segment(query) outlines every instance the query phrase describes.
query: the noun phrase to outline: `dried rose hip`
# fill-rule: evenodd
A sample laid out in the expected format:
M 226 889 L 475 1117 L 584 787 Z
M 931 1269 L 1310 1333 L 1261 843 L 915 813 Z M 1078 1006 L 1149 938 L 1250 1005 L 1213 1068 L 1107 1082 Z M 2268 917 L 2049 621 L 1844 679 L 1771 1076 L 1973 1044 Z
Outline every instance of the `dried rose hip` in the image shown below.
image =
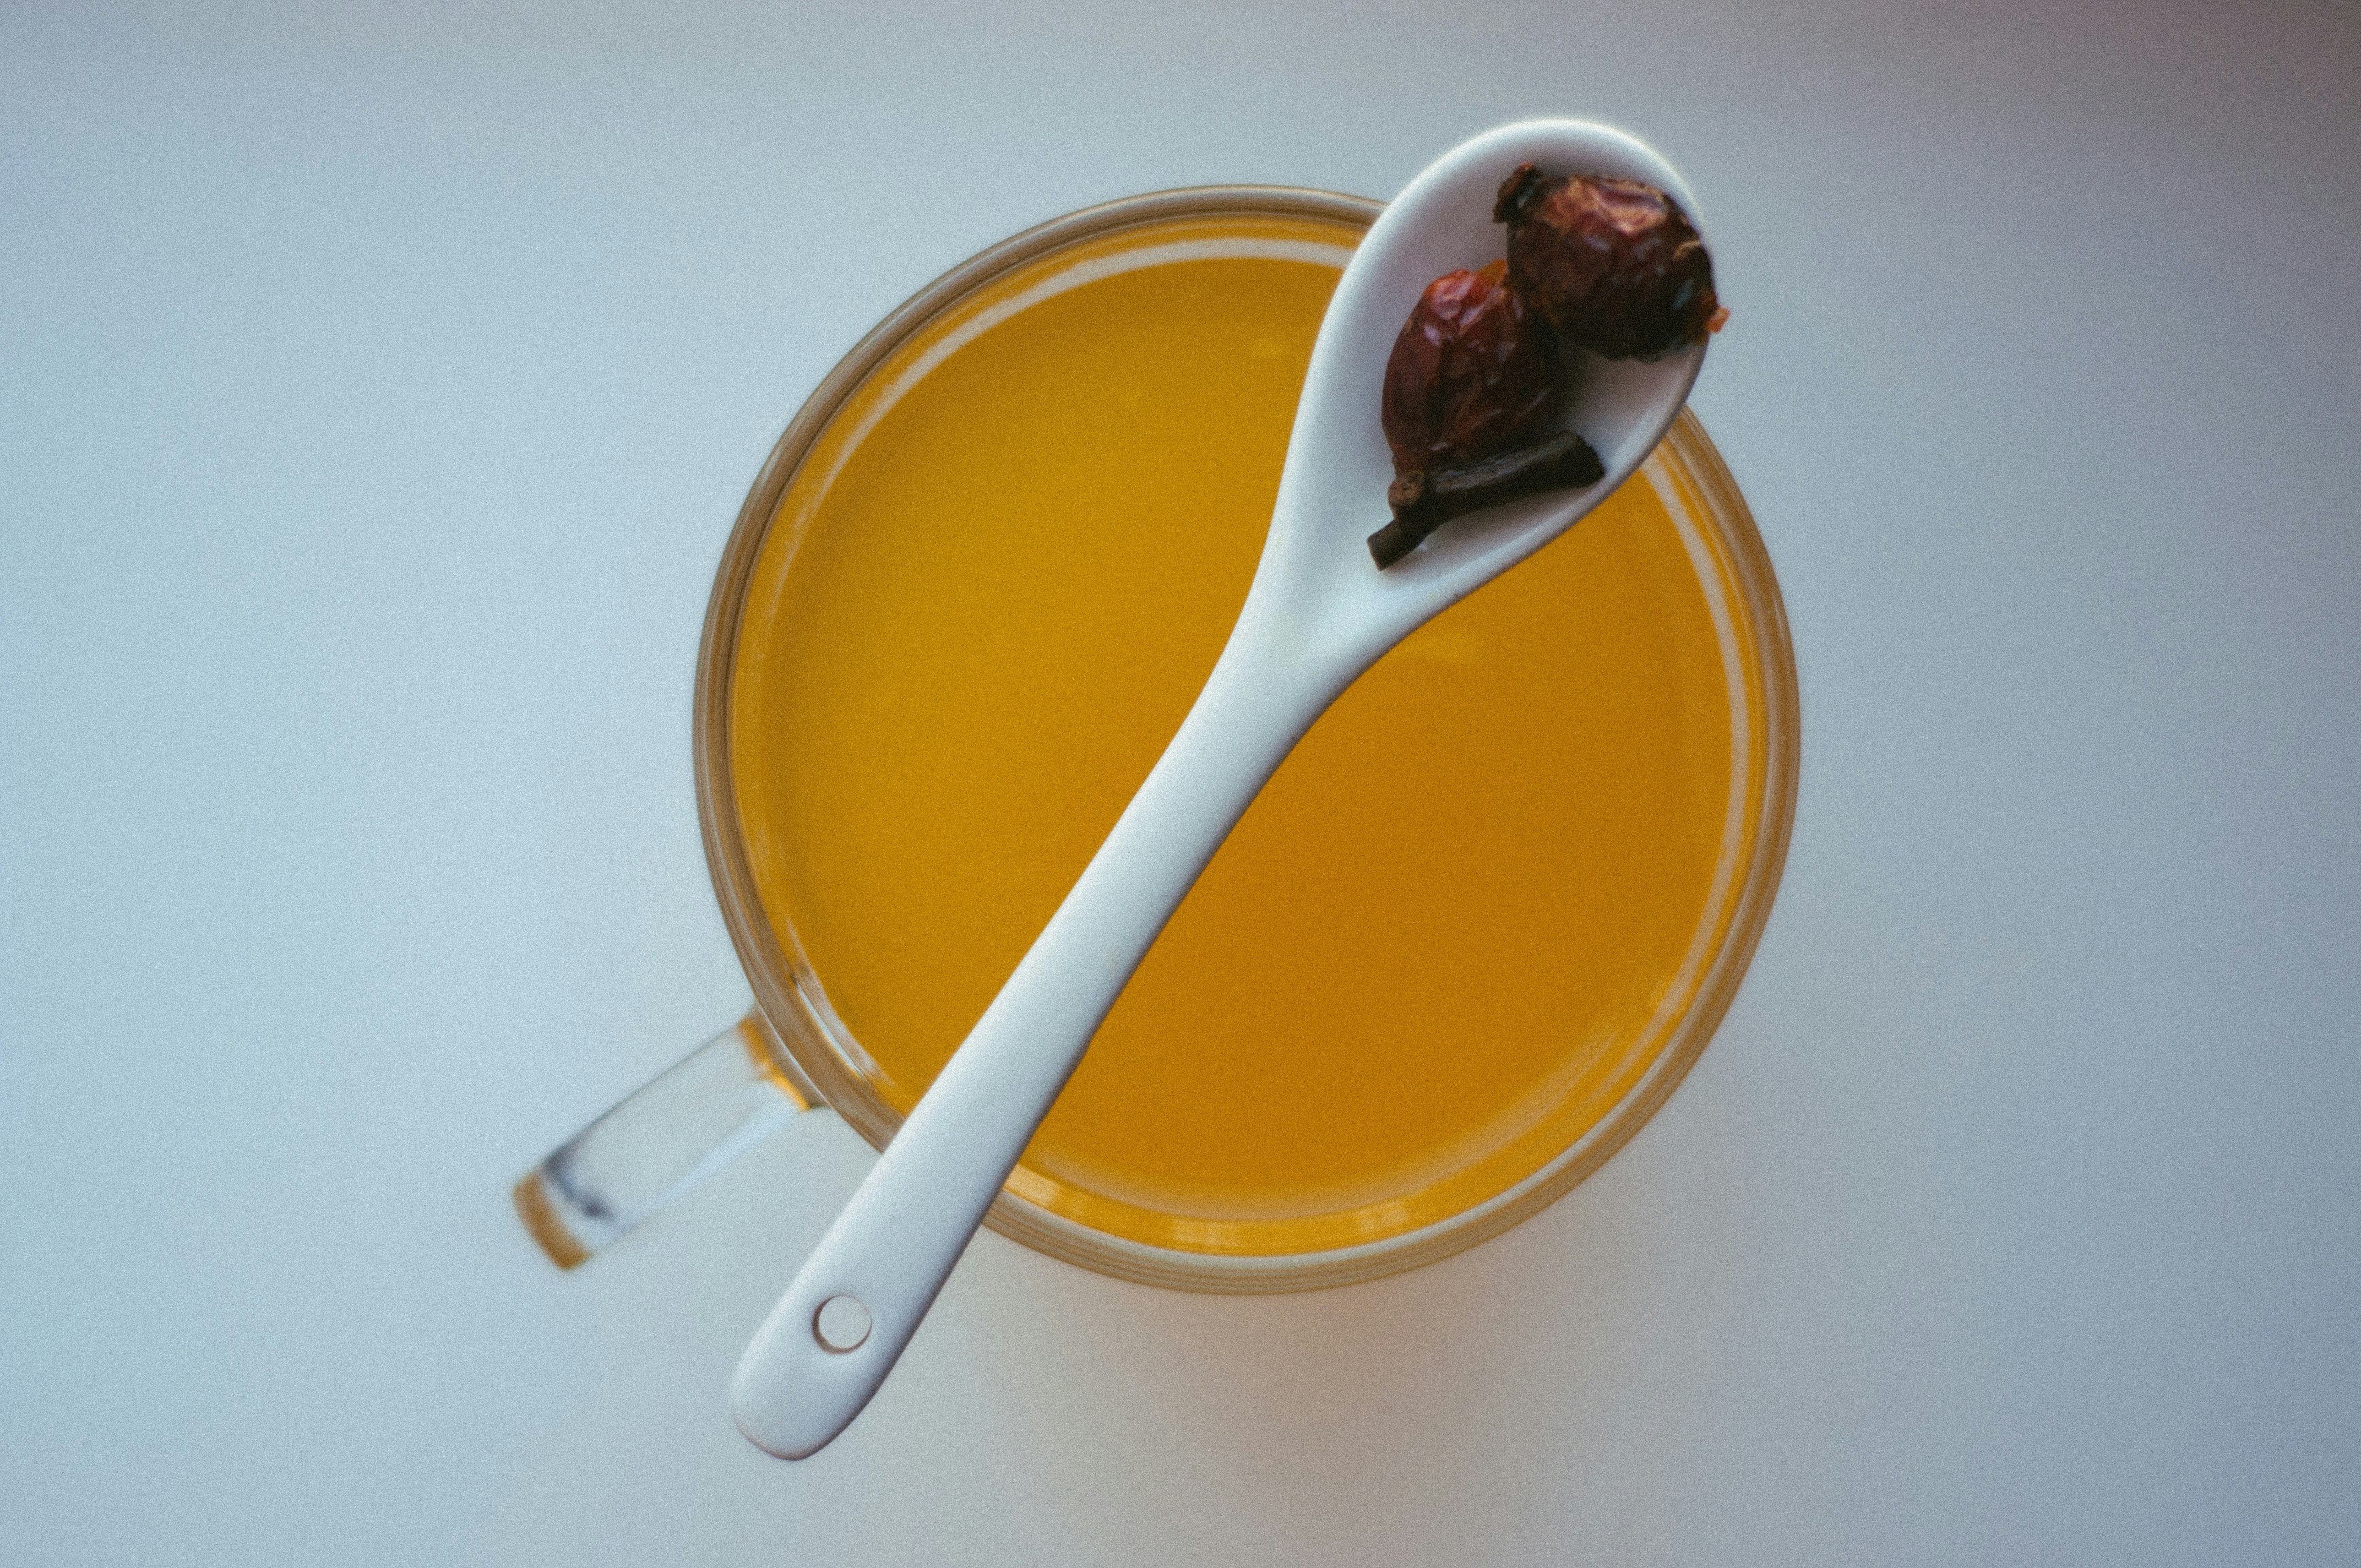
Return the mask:
M 1477 271 L 1458 270 L 1437 279 L 1427 287 L 1400 334 L 1388 364 L 1382 389 L 1381 421 L 1398 474 L 1465 465 L 1530 440 L 1543 430 L 1557 403 L 1556 354 L 1547 331 L 1507 284 L 1507 264 L 1497 260 Z
M 1493 216 L 1508 225 L 1508 268 L 1516 291 L 1569 342 L 1609 358 L 1654 359 L 1686 345 L 1701 344 L 1726 316 L 1715 296 L 1710 256 L 1685 213 L 1664 192 L 1638 181 L 1594 177 L 1547 177 L 1527 163 L 1512 172 L 1500 187 Z

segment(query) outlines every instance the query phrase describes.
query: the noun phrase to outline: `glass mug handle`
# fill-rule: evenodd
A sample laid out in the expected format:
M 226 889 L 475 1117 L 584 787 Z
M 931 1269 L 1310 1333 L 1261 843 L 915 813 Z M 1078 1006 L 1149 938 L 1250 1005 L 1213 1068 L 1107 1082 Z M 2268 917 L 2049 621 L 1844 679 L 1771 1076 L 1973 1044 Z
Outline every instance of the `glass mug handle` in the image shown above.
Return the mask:
M 527 1231 L 554 1263 L 566 1270 L 577 1266 L 821 1101 L 758 1009 L 631 1094 L 553 1152 L 515 1183 L 511 1198 Z

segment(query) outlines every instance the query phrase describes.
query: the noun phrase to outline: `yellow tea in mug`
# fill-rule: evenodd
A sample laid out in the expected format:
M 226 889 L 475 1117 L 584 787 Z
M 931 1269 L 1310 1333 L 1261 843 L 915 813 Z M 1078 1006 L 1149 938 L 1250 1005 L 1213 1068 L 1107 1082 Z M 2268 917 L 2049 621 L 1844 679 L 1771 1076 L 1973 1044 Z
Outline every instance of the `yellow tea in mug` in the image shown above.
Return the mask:
M 1020 1197 L 1113 1235 L 1201 1254 L 1293 1254 L 1386 1238 L 1461 1212 L 1535 1175 L 1634 1089 L 1685 1013 L 1734 914 L 1734 885 L 1759 845 L 1761 674 L 1736 624 L 1730 561 L 1660 459 L 1555 543 L 1414 634 L 1352 687 L 1279 769 L 1150 952 L 1009 1184 Z M 1357 231 L 1342 222 L 1243 216 L 1149 224 L 1065 247 L 984 287 L 899 348 L 840 410 L 787 488 L 754 568 L 730 692 L 730 772 L 750 865 L 766 915 L 887 1102 L 906 1111 L 983 1011 L 1143 780 L 1209 672 L 1254 575 L 1314 332 Z

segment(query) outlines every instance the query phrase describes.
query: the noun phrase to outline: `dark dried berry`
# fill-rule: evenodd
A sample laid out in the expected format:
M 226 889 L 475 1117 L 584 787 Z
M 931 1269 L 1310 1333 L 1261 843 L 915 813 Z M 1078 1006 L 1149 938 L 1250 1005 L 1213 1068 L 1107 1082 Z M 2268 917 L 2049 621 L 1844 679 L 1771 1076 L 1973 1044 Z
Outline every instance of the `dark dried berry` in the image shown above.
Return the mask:
M 1493 218 L 1509 225 L 1508 267 L 1515 290 L 1569 342 L 1609 358 L 1655 359 L 1684 345 L 1703 343 L 1726 315 L 1715 296 L 1710 256 L 1685 213 L 1664 192 L 1638 181 L 1592 177 L 1547 177 L 1530 164 L 1520 166 L 1500 187 Z
M 1381 401 L 1381 422 L 1398 474 L 1471 463 L 1530 440 L 1545 428 L 1557 404 L 1556 356 L 1550 334 L 1507 284 L 1507 265 L 1497 260 L 1478 271 L 1457 270 L 1437 279 L 1427 287 L 1399 335 L 1387 366 Z

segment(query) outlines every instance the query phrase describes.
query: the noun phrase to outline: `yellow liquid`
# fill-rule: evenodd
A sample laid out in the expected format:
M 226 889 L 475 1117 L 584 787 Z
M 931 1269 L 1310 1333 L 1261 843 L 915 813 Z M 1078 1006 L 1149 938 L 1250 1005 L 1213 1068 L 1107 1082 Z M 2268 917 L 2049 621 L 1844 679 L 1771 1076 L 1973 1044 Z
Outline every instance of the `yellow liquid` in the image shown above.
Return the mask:
M 1726 925 L 1761 770 L 1746 741 L 1755 691 L 1719 546 L 1686 514 L 1676 475 L 1638 477 L 1560 542 L 1417 632 L 1351 688 L 1283 764 L 1154 947 L 1009 1183 L 1018 1196 L 1114 1234 L 1198 1253 L 1294 1253 L 1381 1239 L 1465 1210 L 1541 1169 L 1630 1092 L 1662 1047 Z M 1035 263 L 956 308 L 876 371 L 816 445 L 785 496 L 755 568 L 730 697 L 731 767 L 751 866 L 766 913 L 869 1059 L 879 1093 L 906 1111 L 964 1036 L 1081 871 L 1180 721 L 1223 643 L 1255 570 L 1314 331 L 1356 230 L 1312 221 L 1235 218 L 1124 231 Z

